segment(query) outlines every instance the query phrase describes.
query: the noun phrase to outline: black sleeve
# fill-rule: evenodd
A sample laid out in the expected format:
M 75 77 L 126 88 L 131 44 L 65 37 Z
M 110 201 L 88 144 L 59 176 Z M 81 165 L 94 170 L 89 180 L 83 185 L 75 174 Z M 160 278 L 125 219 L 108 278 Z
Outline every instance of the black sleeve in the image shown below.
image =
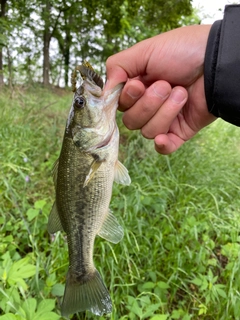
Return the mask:
M 229 5 L 225 7 L 223 20 L 217 21 L 214 23 L 210 31 L 206 50 L 204 68 L 204 82 L 206 99 L 209 111 L 217 117 L 220 117 L 226 121 L 238 126 L 240 126 L 240 5 Z

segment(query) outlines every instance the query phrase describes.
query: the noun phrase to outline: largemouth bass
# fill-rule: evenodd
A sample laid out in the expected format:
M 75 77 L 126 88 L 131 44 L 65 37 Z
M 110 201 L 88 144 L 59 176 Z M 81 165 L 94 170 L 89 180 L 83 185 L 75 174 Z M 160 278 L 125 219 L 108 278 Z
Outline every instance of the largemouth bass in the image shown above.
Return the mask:
M 56 194 L 56 199 L 49 217 L 48 230 L 51 234 L 61 230 L 66 231 L 69 254 L 69 267 L 61 310 L 62 315 L 66 316 L 78 312 L 88 310 L 97 315 L 111 312 L 112 306 L 110 295 L 99 273 L 94 266 L 93 258 L 94 240 L 97 235 L 114 243 L 118 243 L 123 238 L 123 230 L 109 210 L 113 181 L 127 185 L 131 182 L 126 168 L 118 161 L 119 133 L 116 121 L 116 112 L 119 97 L 123 84 L 118 85 L 110 91 L 103 92 L 103 81 L 87 62 L 74 70 L 73 82 L 75 94 L 67 121 L 60 155 L 54 169 L 54 179 Z M 76 90 L 75 85 L 76 70 L 80 72 L 81 78 L 81 85 Z

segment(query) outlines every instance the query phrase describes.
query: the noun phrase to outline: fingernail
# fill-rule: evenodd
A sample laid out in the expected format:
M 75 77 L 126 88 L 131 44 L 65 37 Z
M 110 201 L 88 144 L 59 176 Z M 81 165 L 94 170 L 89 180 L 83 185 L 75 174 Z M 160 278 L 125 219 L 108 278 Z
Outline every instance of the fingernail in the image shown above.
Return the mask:
M 153 85 L 153 90 L 156 95 L 161 98 L 164 99 L 169 95 L 169 92 L 166 93 L 166 88 L 158 86 L 157 87 L 154 83 Z
M 186 93 L 183 91 L 179 89 L 173 89 L 171 93 L 171 97 L 170 95 L 171 100 L 178 104 L 182 103 L 186 98 Z
M 136 99 L 140 97 L 141 93 L 138 88 L 133 87 L 129 87 L 126 93 L 133 99 Z

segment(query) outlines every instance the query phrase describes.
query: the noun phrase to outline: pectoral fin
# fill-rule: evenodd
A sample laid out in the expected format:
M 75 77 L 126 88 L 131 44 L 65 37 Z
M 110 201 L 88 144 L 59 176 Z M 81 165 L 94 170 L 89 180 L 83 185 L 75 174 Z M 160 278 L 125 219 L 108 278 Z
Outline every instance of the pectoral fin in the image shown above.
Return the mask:
M 48 221 L 48 225 L 47 228 L 49 233 L 52 234 L 56 233 L 58 231 L 63 231 L 63 229 L 59 215 L 56 204 L 56 202 L 54 202 L 52 209 L 50 213 Z
M 130 185 L 131 183 L 131 179 L 128 173 L 128 171 L 124 165 L 119 161 L 118 160 L 115 166 L 114 179 L 114 181 L 117 183 L 125 185 Z
M 116 217 L 109 211 L 98 234 L 101 237 L 111 242 L 116 244 L 116 243 L 120 242 L 123 237 L 124 233 L 123 234 L 123 229 L 119 224 Z
M 91 165 L 90 168 L 88 175 L 87 175 L 83 185 L 83 188 L 86 187 L 89 182 L 90 182 L 94 175 L 95 174 L 102 163 L 102 161 L 98 161 L 94 160 Z

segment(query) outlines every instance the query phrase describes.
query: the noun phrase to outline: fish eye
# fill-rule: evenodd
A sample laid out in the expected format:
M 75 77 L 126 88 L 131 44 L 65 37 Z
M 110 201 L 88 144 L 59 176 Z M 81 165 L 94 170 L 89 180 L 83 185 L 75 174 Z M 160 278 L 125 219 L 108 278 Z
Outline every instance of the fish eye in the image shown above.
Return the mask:
M 83 108 L 85 104 L 85 99 L 82 97 L 76 97 L 74 101 L 74 107 L 79 108 Z

